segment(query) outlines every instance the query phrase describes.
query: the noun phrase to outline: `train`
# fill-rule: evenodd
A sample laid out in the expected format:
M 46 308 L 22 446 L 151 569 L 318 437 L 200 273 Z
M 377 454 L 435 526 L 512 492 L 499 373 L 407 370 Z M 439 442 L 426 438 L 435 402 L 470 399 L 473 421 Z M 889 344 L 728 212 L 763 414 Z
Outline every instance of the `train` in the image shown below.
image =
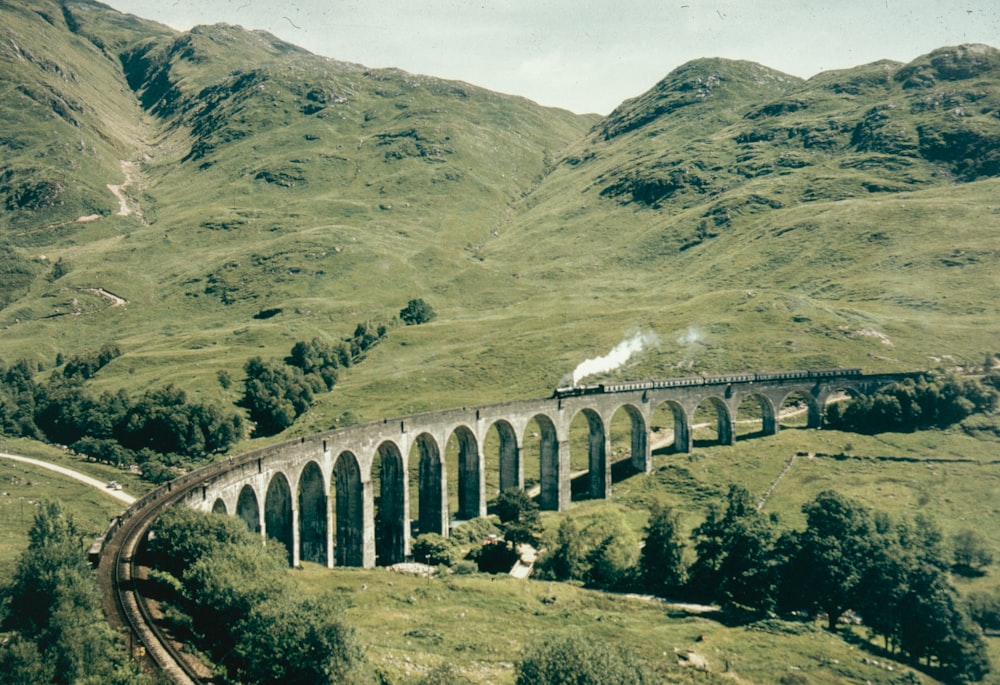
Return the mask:
M 804 380 L 821 380 L 825 378 L 861 376 L 860 368 L 830 368 L 822 369 L 714 375 L 700 375 L 676 378 L 626 382 L 611 382 L 596 384 L 557 387 L 552 395 L 554 399 L 596 394 L 630 392 L 654 389 L 665 389 L 692 386 L 723 385 L 769 381 Z

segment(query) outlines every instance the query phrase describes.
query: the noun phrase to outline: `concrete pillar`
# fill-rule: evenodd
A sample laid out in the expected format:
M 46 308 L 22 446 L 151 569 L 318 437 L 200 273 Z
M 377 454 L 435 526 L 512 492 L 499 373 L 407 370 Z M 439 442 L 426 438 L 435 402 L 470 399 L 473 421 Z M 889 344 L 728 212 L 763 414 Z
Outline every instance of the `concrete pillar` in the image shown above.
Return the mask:
M 540 487 L 539 500 L 540 508 L 544 510 L 563 510 L 560 506 L 561 496 L 561 480 L 566 479 L 568 484 L 568 476 L 564 475 L 569 471 L 568 447 L 564 447 L 565 443 L 560 443 L 553 432 L 543 429 L 540 444 Z M 566 464 L 564 469 L 562 465 L 563 459 L 562 451 L 566 453 Z
M 499 489 L 501 493 L 507 490 L 524 487 L 523 458 L 523 447 L 518 444 L 517 437 L 512 428 L 504 422 L 496 424 L 499 437 L 499 468 L 500 472 Z
M 690 453 L 693 449 L 693 436 L 691 426 L 685 411 L 678 409 L 674 409 L 674 451 L 681 453 Z
M 731 419 L 724 412 L 720 412 L 718 422 L 718 436 L 720 444 L 730 446 L 736 444 L 736 430 L 735 421 Z
M 293 568 L 299 567 L 301 562 L 300 546 L 301 542 L 300 527 L 300 511 L 298 497 L 294 495 L 290 495 L 292 520 L 291 551 L 291 564 Z
M 780 423 L 775 416 L 775 412 L 768 409 L 762 404 L 762 433 L 767 436 L 776 435 L 780 430 Z
M 330 483 L 326 482 L 325 498 L 326 532 L 326 564 L 327 568 L 333 568 L 335 564 L 334 548 L 335 542 L 335 538 L 334 523 L 332 505 L 332 498 L 329 489 Z
M 477 439 L 476 444 L 477 495 L 478 503 L 477 512 L 477 516 L 481 517 L 485 517 L 487 513 L 486 473 L 485 456 L 482 441 Z
M 601 457 L 599 466 L 600 470 L 600 477 L 596 483 L 597 487 L 594 487 L 595 483 L 593 477 L 591 481 L 591 495 L 593 498 L 606 499 L 611 499 L 612 481 L 612 461 L 610 457 L 612 449 L 610 435 L 609 431 L 604 434 L 601 446 L 600 445 Z
M 641 473 L 651 473 L 653 465 L 650 444 L 650 432 L 647 426 L 634 421 L 632 426 L 631 437 L 631 464 L 634 469 Z
M 446 537 L 450 536 L 450 523 L 449 506 L 447 486 L 447 469 L 443 452 L 440 456 L 439 487 L 439 500 L 436 507 L 437 511 L 437 517 L 435 521 L 435 525 L 439 526 L 440 534 Z
M 375 538 L 373 483 L 370 478 L 362 483 L 362 513 L 361 529 L 361 566 L 365 568 L 371 568 L 375 566 L 376 557 Z M 356 525 L 360 522 L 351 522 Z

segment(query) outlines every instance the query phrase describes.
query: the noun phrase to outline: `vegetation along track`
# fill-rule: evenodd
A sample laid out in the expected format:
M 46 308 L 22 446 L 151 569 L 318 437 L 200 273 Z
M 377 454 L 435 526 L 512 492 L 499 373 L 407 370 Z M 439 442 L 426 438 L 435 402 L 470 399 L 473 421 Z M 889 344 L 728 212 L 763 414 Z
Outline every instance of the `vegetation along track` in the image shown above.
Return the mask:
M 198 486 L 217 471 L 225 468 L 224 464 L 213 464 L 176 479 L 146 494 L 113 520 L 105 535 L 98 566 L 98 577 L 103 597 L 104 611 L 112 627 L 126 629 L 130 653 L 144 658 L 168 675 L 174 682 L 185 685 L 199 685 L 210 682 L 199 675 L 156 624 L 137 588 L 136 567 L 136 556 L 150 528 L 166 508 L 183 499 L 191 489 Z

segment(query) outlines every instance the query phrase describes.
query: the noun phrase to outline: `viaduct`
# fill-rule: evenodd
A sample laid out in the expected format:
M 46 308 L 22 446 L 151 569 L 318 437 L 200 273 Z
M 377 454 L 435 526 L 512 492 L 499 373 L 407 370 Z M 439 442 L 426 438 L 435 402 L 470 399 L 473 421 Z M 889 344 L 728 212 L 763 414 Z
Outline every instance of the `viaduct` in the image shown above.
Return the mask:
M 870 394 L 885 385 L 917 374 L 862 375 L 857 369 L 747 374 L 600 385 L 559 390 L 550 398 L 460 408 L 397 418 L 338 429 L 270 446 L 217 463 L 184 477 L 186 492 L 182 500 L 195 509 L 235 515 L 263 537 L 284 543 L 293 566 L 304 560 L 332 566 L 370 567 L 401 562 L 409 555 L 412 532 L 448 534 L 451 525 L 448 489 L 449 478 L 457 488 L 457 519 L 486 516 L 488 499 L 507 488 L 525 487 L 525 457 L 537 451 L 539 502 L 543 509 L 564 510 L 571 504 L 570 427 L 581 414 L 586 419 L 587 485 L 591 498 L 610 498 L 612 482 L 610 425 L 621 411 L 630 424 L 627 459 L 635 471 L 645 473 L 652 469 L 651 437 L 654 414 L 673 417 L 674 452 L 689 452 L 693 446 L 693 418 L 698 408 L 714 410 L 718 442 L 732 445 L 736 440 L 735 417 L 744 401 L 757 410 L 765 436 L 779 432 L 778 410 L 791 398 L 807 405 L 809 427 L 821 428 L 826 405 L 833 393 Z M 487 493 L 486 462 L 499 464 L 499 488 Z M 449 461 L 458 465 L 454 474 L 445 469 Z

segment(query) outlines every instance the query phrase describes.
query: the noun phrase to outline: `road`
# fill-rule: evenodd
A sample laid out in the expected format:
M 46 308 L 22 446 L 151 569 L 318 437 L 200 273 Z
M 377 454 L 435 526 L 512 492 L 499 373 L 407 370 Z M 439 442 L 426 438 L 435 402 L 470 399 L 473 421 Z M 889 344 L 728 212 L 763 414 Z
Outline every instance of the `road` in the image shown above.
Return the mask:
M 137 498 L 123 491 L 108 488 L 106 482 L 104 482 L 75 470 L 37 459 L 0 452 L 0 458 L 26 463 L 58 473 L 99 489 L 106 494 L 126 504 L 132 504 Z

